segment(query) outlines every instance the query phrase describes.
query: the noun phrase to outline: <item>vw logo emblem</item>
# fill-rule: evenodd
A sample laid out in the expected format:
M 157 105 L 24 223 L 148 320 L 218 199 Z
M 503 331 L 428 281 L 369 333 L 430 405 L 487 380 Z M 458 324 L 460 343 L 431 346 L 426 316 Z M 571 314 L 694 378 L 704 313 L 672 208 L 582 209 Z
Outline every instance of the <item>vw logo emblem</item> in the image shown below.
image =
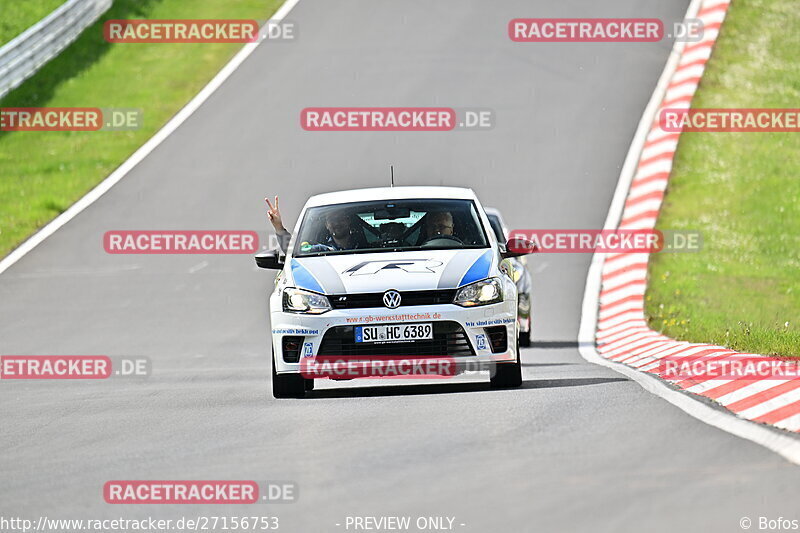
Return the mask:
M 399 292 L 395 290 L 389 290 L 384 293 L 383 298 L 383 302 L 386 307 L 392 309 L 399 307 L 401 302 L 401 296 Z

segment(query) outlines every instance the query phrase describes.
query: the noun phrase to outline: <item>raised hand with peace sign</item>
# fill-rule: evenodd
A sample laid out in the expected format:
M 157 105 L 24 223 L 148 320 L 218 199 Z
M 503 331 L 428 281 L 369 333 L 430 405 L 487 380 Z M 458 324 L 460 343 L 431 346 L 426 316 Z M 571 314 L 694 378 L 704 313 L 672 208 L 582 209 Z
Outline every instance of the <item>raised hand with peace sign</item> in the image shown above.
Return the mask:
M 268 207 L 267 215 L 275 230 L 278 237 L 279 245 L 282 251 L 286 254 L 290 238 L 290 234 L 283 224 L 279 208 L 279 200 L 276 194 L 272 203 L 268 197 L 264 197 Z
M 269 197 L 265 197 L 265 201 L 268 206 L 267 216 L 278 234 L 283 233 L 287 231 L 284 226 L 282 222 L 281 215 L 279 209 L 279 199 L 277 195 L 274 198 L 274 205 L 270 201 Z

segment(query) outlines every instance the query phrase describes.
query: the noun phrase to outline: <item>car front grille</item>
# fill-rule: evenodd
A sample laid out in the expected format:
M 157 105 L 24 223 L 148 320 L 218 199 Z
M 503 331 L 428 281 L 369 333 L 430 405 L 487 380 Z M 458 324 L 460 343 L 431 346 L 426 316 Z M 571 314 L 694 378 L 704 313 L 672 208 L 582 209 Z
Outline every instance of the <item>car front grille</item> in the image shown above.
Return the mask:
M 465 356 L 476 355 L 463 329 L 457 322 L 449 321 L 433 322 L 433 339 L 410 342 L 378 343 L 355 343 L 355 326 L 336 326 L 329 329 L 324 335 L 318 352 L 318 356 L 407 356 L 411 357 L 428 356 Z
M 401 301 L 400 306 L 430 305 L 447 304 L 452 303 L 457 289 L 444 289 L 442 290 L 416 291 L 400 291 Z M 345 309 L 385 307 L 383 300 L 383 292 L 377 293 L 365 293 L 334 295 L 329 295 L 329 300 L 333 309 Z

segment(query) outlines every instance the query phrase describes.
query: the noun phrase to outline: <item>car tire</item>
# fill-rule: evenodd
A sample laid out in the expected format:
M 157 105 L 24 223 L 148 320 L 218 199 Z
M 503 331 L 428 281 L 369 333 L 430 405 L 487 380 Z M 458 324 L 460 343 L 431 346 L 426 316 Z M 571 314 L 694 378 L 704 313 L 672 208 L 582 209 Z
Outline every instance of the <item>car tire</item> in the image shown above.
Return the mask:
M 529 331 L 525 332 L 520 332 L 519 335 L 519 346 L 522 347 L 530 347 L 531 343 L 531 339 L 530 337 L 531 333 L 529 328 Z
M 302 398 L 305 396 L 306 388 L 305 382 L 308 381 L 299 374 L 277 374 L 275 364 L 274 352 L 271 358 L 272 366 L 272 387 L 273 397 L 277 399 L 288 398 Z
M 513 388 L 520 387 L 522 383 L 521 363 L 518 345 L 517 350 L 517 361 L 513 363 L 500 363 L 496 364 L 495 373 L 490 379 L 490 386 L 493 388 Z

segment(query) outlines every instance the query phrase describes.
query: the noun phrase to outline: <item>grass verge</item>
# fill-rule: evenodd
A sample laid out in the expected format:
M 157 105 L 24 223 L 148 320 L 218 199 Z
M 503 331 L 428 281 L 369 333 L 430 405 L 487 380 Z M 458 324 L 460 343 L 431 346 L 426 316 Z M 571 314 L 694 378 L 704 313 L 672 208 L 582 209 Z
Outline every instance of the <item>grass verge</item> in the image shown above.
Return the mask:
M 0 12 L 0 46 L 2 46 L 49 14 L 66 0 L 2 0 L 2 9 Z
M 800 357 L 800 158 L 800 133 L 688 133 L 681 136 L 668 191 L 656 228 L 701 230 L 704 242 L 701 253 L 655 254 L 651 259 L 645 309 L 651 327 L 675 339 L 718 344 L 746 352 Z M 797 108 L 800 97 L 800 70 L 796 67 L 800 40 L 800 13 L 794 0 L 736 0 L 731 7 L 712 57 L 692 105 L 696 108 Z
M 116 0 L 112 8 L 96 23 L 83 32 L 77 40 L 21 86 L 0 100 L 0 107 L 113 107 L 142 109 L 144 126 L 135 131 L 57 132 L 0 132 L 0 257 L 4 256 L 31 234 L 59 214 L 107 176 L 162 126 L 211 79 L 242 45 L 234 44 L 109 44 L 102 37 L 102 23 L 108 19 L 142 18 L 165 19 L 266 19 L 282 4 L 280 0 Z

